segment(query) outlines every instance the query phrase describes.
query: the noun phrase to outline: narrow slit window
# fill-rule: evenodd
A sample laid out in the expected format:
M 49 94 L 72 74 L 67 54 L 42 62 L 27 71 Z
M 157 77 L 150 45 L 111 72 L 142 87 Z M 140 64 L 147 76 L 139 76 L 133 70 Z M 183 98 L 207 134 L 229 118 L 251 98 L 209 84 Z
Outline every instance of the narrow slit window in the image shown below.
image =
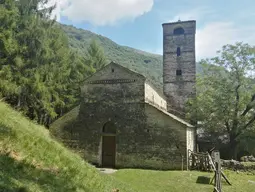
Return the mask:
M 177 76 L 181 76 L 182 74 L 182 70 L 176 70 L 176 74 Z
M 114 72 L 114 69 L 112 67 L 112 72 Z
M 178 47 L 176 52 L 178 57 L 181 56 L 181 51 L 180 47 Z

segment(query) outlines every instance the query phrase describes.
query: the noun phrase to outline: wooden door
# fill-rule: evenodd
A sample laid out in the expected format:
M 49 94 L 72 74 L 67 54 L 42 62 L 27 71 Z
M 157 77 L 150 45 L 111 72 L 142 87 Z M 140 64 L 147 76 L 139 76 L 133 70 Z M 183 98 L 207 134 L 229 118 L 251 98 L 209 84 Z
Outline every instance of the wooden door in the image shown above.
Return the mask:
M 114 136 L 103 136 L 102 147 L 102 167 L 114 168 L 115 166 L 116 147 L 116 137 Z

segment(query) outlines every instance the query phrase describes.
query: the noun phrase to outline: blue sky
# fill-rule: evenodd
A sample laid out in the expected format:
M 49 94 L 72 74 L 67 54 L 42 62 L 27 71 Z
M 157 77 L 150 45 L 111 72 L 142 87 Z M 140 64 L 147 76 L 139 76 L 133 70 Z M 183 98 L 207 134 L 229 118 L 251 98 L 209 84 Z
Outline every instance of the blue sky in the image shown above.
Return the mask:
M 242 41 L 254 45 L 255 43 L 255 0 L 197 0 L 178 0 L 174 1 L 170 0 L 51 0 L 51 3 L 57 3 L 57 8 L 54 13 L 61 23 L 70 24 L 100 34 L 109 38 L 119 44 L 128 46 L 153 53 L 162 54 L 162 23 L 180 20 L 186 20 L 193 19 L 197 21 L 196 46 L 196 55 L 198 59 L 215 56 L 216 51 L 221 49 L 222 45 L 229 43 L 234 43 L 237 41 Z

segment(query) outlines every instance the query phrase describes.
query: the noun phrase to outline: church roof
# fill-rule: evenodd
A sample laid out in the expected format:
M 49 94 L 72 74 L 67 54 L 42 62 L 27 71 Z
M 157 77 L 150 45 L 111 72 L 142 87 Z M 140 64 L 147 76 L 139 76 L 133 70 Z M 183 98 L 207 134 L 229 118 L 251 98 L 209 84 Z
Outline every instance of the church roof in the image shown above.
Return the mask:
M 174 120 L 182 124 L 188 126 L 186 127 L 194 128 L 194 126 L 182 119 L 173 114 L 170 113 L 163 109 L 162 109 L 159 107 L 148 102 L 145 102 L 152 107 L 154 107 L 154 108 L 168 116 Z
M 104 70 L 104 69 L 112 66 L 120 68 L 124 71 L 128 72 L 126 73 L 131 73 L 139 77 L 144 79 L 145 81 L 146 77 L 145 76 L 128 68 L 121 65 L 112 61 L 113 62 L 111 62 L 97 71 L 93 74 L 84 80 L 83 82 L 87 82 L 88 81 L 96 75 Z
M 158 87 L 153 84 L 151 80 L 147 80 L 149 79 L 145 77 L 146 79 L 146 83 L 150 85 L 162 98 L 166 100 L 166 96 L 164 95 L 163 90 L 159 89 Z
M 140 76 L 146 79 L 146 77 L 140 73 L 137 72 L 133 70 L 123 66 L 113 61 L 108 64 L 109 65 L 114 65 L 119 67 L 128 72 L 130 72 L 138 75 L 139 76 Z

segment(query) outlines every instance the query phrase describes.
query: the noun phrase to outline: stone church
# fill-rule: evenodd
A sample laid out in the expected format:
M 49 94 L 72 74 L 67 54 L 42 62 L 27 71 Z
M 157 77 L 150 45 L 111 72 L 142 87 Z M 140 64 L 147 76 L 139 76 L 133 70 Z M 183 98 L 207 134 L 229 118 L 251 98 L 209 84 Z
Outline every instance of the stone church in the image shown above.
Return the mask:
M 82 90 L 82 100 L 80 106 L 74 112 L 75 118 L 66 124 L 56 128 L 59 131 L 53 130 L 54 135 L 61 139 L 67 145 L 75 149 L 83 155 L 85 159 L 92 163 L 102 167 L 135 167 L 161 169 L 178 169 L 185 168 L 187 164 L 187 156 L 188 150 L 194 150 L 196 145 L 195 134 L 195 127 L 183 119 L 185 112 L 185 103 L 187 99 L 195 95 L 195 77 L 196 73 L 195 50 L 195 41 L 196 21 L 180 21 L 173 23 L 163 23 L 163 93 L 157 91 L 151 83 L 142 75 L 113 62 L 109 64 L 85 80 Z

